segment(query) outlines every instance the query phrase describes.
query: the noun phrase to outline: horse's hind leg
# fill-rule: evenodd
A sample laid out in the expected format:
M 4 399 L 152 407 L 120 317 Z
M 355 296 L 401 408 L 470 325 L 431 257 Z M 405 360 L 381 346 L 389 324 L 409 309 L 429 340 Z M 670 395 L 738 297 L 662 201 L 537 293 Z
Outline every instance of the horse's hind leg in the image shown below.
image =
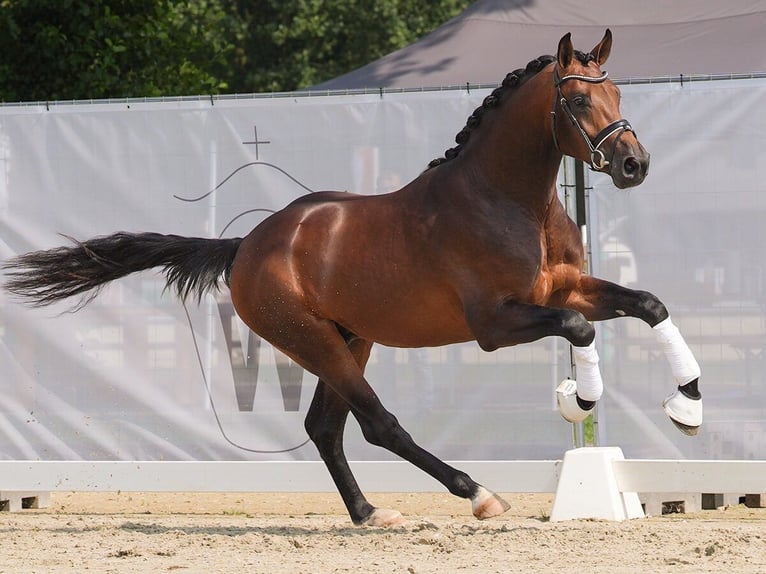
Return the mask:
M 342 443 L 345 424 L 349 410 L 348 404 L 320 379 L 306 421 L 306 429 L 325 463 L 341 496 L 353 522 L 358 525 L 381 526 L 393 526 L 405 522 L 399 511 L 377 508 L 369 503 L 359 487 L 347 462 Z
M 697 434 L 703 415 L 701 396 L 698 386 L 701 371 L 696 359 L 673 322 L 664 304 L 654 295 L 648 292 L 629 289 L 591 276 L 582 276 L 581 289 L 570 294 L 565 305 L 583 313 L 588 320 L 599 321 L 625 316 L 639 318 L 652 327 L 667 359 L 678 388 L 663 403 L 663 408 L 676 426 L 683 432 L 690 435 Z
M 337 486 L 354 522 L 364 524 L 395 524 L 402 520 L 398 513 L 375 508 L 364 498 L 347 464 L 342 447 L 342 436 L 347 414 L 350 410 L 357 420 L 367 441 L 395 453 L 437 479 L 453 494 L 471 500 L 474 515 L 482 520 L 505 512 L 509 507 L 502 499 L 475 482 L 466 474 L 453 468 L 417 445 L 392 414 L 385 409 L 363 376 L 362 367 L 370 350 L 369 342 L 351 343 L 350 349 L 333 323 L 312 319 L 320 323 L 304 329 L 306 337 L 302 342 L 293 340 L 290 354 L 306 368 L 319 375 L 321 382 L 306 421 L 307 430 L 315 442 Z
M 305 427 L 310 437 L 315 444 L 335 483 L 353 522 L 357 524 L 366 524 L 372 526 L 391 526 L 404 522 L 401 514 L 397 511 L 376 508 L 368 502 L 358 485 L 348 465 L 343 448 L 343 435 L 350 406 L 324 382 L 320 379 L 314 397 L 306 418 Z M 372 343 L 358 339 L 352 339 L 348 345 L 358 364 L 363 369 L 369 357 Z

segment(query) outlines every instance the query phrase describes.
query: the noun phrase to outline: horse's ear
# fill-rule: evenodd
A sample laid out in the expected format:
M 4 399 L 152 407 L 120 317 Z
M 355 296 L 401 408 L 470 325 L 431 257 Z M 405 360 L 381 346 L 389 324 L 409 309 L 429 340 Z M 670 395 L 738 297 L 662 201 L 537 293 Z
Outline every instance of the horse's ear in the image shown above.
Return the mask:
M 611 50 L 612 42 L 612 35 L 610 29 L 606 29 L 603 39 L 591 51 L 591 53 L 600 67 L 607 61 Z
M 567 33 L 560 40 L 557 53 L 558 64 L 563 69 L 568 67 L 572 60 L 574 54 L 574 50 L 571 38 L 571 33 Z

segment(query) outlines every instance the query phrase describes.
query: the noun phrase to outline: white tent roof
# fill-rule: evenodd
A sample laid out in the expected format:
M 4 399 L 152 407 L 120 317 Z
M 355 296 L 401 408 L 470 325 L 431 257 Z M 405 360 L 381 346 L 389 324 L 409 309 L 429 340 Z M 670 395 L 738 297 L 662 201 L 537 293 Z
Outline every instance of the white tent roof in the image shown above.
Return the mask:
M 316 86 L 321 89 L 391 88 L 411 88 L 476 84 L 496 84 L 510 71 L 541 55 L 555 53 L 558 41 L 565 33 L 572 32 L 575 48 L 588 51 L 602 38 L 605 28 L 610 27 L 614 36 L 612 55 L 605 67 L 613 78 L 643 78 L 688 75 L 746 74 L 766 71 L 766 0 L 479 0 L 461 14 L 417 42 L 347 74 Z

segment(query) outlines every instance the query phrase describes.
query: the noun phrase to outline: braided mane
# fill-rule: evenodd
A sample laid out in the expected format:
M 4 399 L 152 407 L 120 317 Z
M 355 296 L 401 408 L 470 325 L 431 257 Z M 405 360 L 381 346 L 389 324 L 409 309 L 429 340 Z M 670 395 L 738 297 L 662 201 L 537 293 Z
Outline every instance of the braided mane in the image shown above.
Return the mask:
M 498 106 L 507 94 L 524 83 L 531 77 L 535 75 L 552 62 L 556 61 L 556 57 L 549 55 L 543 55 L 529 62 L 525 68 L 521 68 L 507 74 L 500 85 L 485 98 L 480 106 L 475 109 L 468 119 L 465 127 L 456 135 L 455 140 L 458 145 L 446 150 L 444 156 L 431 161 L 426 169 L 430 169 L 457 157 L 475 129 L 479 127 L 485 113 L 489 110 Z M 591 54 L 575 51 L 575 57 L 581 64 L 586 65 L 596 57 Z

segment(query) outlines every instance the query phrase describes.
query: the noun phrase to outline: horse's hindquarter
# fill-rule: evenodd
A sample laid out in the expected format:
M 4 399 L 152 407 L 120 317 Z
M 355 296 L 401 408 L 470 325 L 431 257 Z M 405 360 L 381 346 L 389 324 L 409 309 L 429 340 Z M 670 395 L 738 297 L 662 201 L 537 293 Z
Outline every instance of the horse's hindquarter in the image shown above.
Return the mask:
M 366 339 L 394 346 L 434 346 L 471 339 L 457 297 L 438 272 L 438 262 L 423 241 L 424 229 L 428 224 L 393 195 L 361 196 L 350 194 L 313 194 L 273 215 L 253 230 L 243 242 L 232 270 L 232 298 L 240 316 L 256 331 L 268 339 L 270 333 L 300 319 L 302 314 L 332 321 Z

